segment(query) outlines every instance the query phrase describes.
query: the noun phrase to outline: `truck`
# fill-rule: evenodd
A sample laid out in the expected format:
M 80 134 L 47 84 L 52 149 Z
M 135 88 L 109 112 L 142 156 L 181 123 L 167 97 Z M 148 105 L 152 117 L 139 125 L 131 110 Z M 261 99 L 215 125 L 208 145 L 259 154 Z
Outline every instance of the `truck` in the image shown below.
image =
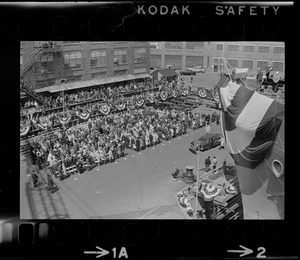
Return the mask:
M 201 66 L 196 66 L 192 68 L 189 68 L 189 70 L 194 72 L 197 73 L 205 73 L 205 69 Z

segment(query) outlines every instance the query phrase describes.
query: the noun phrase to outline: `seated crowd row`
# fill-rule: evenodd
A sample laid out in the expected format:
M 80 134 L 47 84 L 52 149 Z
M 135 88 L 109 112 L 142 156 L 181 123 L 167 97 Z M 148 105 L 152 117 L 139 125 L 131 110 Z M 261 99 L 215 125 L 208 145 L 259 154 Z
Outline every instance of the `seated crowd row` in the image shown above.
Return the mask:
M 88 121 L 88 126 L 83 126 L 77 125 L 57 132 L 54 136 L 38 137 L 34 141 L 30 141 L 31 155 L 34 164 L 38 165 L 39 169 L 48 167 L 55 176 L 63 179 L 73 173 L 82 173 L 86 168 L 90 169 L 98 165 L 102 165 L 114 161 L 120 157 L 125 156 L 126 149 L 132 149 L 138 152 L 143 149 L 157 144 L 165 140 L 169 140 L 183 134 L 187 133 L 188 128 L 196 129 L 210 123 L 213 118 L 209 115 L 179 110 L 161 110 L 150 107 L 148 108 L 101 116 Z
M 94 88 L 87 90 L 78 90 L 71 93 L 64 93 L 64 98 L 61 93 L 51 96 L 47 96 L 40 94 L 35 94 L 44 104 L 39 104 L 35 101 L 28 101 L 21 105 L 21 110 L 23 114 L 26 113 L 26 109 L 33 108 L 39 111 L 43 111 L 56 108 L 62 107 L 64 102 L 66 106 L 74 104 L 93 100 L 106 99 L 110 99 L 117 100 L 120 96 L 129 92 L 140 91 L 147 91 L 153 89 L 160 90 L 177 86 L 178 82 L 173 80 L 172 82 L 156 81 L 153 84 L 148 78 L 145 81 L 137 83 L 123 84 L 114 87 L 108 86 L 102 86 L 98 88 Z M 184 82 L 179 83 L 184 85 Z

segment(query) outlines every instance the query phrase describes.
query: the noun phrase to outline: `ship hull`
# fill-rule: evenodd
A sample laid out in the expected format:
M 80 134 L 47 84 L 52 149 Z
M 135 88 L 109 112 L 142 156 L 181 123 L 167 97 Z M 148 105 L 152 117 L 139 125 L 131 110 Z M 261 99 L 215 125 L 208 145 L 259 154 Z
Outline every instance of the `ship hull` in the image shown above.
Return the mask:
M 245 219 L 251 219 L 255 218 L 264 219 L 284 219 L 284 121 L 283 121 L 273 147 L 271 151 L 264 161 L 254 169 L 244 168 L 246 167 L 236 166 L 237 170 L 241 193 L 243 200 Z

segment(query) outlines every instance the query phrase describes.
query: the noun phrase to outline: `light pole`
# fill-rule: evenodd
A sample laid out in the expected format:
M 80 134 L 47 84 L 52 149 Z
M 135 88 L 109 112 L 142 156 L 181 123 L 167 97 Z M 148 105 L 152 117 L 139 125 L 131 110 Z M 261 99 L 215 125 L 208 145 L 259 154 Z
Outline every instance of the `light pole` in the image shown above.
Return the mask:
M 62 89 L 63 103 L 63 115 L 65 112 L 65 105 L 64 102 L 65 104 L 64 90 L 65 85 L 64 85 L 67 81 L 67 79 L 61 79 Z
M 197 153 L 198 160 L 197 163 L 197 174 L 196 178 L 197 176 L 196 181 L 197 184 L 196 187 L 197 185 L 196 198 L 195 212 L 197 217 L 198 200 L 199 186 L 198 180 L 199 170 L 199 162 L 200 152 L 198 148 Z

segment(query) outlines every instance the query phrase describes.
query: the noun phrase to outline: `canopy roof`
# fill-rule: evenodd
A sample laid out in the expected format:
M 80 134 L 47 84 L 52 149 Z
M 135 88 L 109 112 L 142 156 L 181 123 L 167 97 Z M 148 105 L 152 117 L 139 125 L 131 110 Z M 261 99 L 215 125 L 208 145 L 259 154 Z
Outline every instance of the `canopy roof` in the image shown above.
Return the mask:
M 72 82 L 63 84 L 58 84 L 38 89 L 35 90 L 36 93 L 46 92 L 47 91 L 51 93 L 59 92 L 64 91 L 77 89 L 90 87 L 112 83 L 138 79 L 150 77 L 150 75 L 145 73 L 146 74 L 133 75 L 129 74 L 127 75 L 117 76 L 106 78 L 97 78 L 85 81 Z

